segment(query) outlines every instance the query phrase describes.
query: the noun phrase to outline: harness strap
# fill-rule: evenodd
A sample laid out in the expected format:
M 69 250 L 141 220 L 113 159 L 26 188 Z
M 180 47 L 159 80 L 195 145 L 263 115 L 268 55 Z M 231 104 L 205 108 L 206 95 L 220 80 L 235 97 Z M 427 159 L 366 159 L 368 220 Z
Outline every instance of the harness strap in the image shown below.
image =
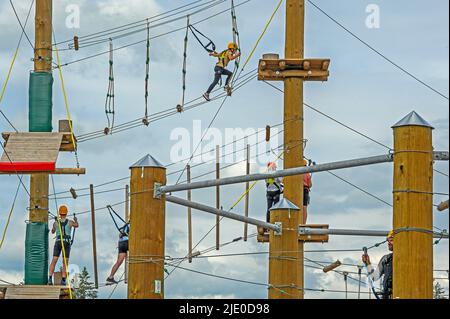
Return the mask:
M 210 53 L 215 51 L 216 50 L 216 46 L 212 40 L 201 32 L 196 28 L 192 25 L 189 24 L 188 27 L 189 29 L 200 44 L 206 51 Z M 207 40 L 208 40 L 208 43 L 205 45 L 202 41 L 197 34 L 198 34 Z
M 124 220 L 112 207 L 113 206 L 108 205 L 107 208 L 110 215 L 115 225 L 115 226 L 119 233 L 127 235 L 129 235 L 125 232 L 124 231 L 125 227 L 129 225 L 129 223 Z M 120 227 L 119 227 L 113 214 L 118 218 L 124 223 L 124 226 Z

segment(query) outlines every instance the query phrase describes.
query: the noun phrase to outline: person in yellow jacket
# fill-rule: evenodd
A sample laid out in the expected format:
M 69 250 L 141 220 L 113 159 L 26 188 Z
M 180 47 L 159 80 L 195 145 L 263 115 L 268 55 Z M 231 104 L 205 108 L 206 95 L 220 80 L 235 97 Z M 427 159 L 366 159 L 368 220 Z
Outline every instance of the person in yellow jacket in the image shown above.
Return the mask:
M 216 57 L 220 60 L 216 64 L 214 69 L 215 75 L 214 80 L 206 92 L 202 96 L 208 101 L 210 101 L 210 94 L 221 79 L 222 75 L 226 75 L 227 77 L 225 84 L 225 90 L 230 97 L 231 91 L 230 82 L 233 74 L 234 73 L 226 69 L 226 68 L 230 61 L 234 60 L 242 54 L 238 51 L 238 47 L 236 43 L 228 43 L 228 49 L 220 53 L 214 51 L 209 54 L 211 56 Z

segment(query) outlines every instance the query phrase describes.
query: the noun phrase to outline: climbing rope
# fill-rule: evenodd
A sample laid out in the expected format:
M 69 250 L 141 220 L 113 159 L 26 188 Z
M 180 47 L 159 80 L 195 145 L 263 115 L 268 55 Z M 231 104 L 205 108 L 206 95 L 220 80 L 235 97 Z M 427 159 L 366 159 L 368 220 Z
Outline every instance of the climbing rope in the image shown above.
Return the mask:
M 9 212 L 7 220 L 3 233 L 2 238 L 0 242 L 0 249 L 2 248 L 6 235 L 9 225 L 12 214 L 14 210 L 15 205 L 18 195 L 20 189 L 21 183 L 19 182 L 15 195 L 13 201 L 11 208 Z
M 66 273 L 66 279 L 68 284 L 69 290 L 69 295 L 70 299 L 73 299 L 71 285 L 69 277 L 69 272 L 64 242 L 62 232 L 61 222 L 59 214 L 57 214 L 55 218 L 58 224 L 59 231 L 60 235 L 60 239 L 62 250 L 63 258 L 63 262 L 65 267 Z M 56 192 L 54 180 L 53 175 L 51 175 L 52 184 L 53 190 L 53 192 Z M 56 197 L 55 200 L 56 211 L 58 211 L 58 205 Z
M 233 43 L 237 44 L 238 50 L 240 51 L 241 46 L 240 45 L 240 37 L 238 29 L 237 18 L 235 9 L 234 0 L 231 0 L 231 7 L 232 27 L 233 39 Z M 241 56 L 240 56 L 236 59 L 235 60 L 235 64 L 233 72 L 233 77 L 231 81 L 233 84 L 236 77 L 237 72 L 239 69 Z
M 188 24 L 188 28 L 194 36 L 195 38 L 205 50 L 209 53 L 213 52 L 216 50 L 216 46 L 214 42 L 208 37 L 205 35 L 192 25 Z M 200 36 L 207 40 L 208 41 L 206 45 L 203 42 L 199 37 Z
M 109 81 L 107 94 L 105 104 L 105 112 L 107 119 L 108 126 L 104 130 L 105 135 L 111 134 L 114 127 L 115 115 L 115 106 L 114 83 L 114 66 L 113 43 L 110 38 L 109 47 Z
M 74 136 L 72 122 L 69 107 L 66 89 L 65 88 L 65 84 L 63 75 L 61 67 L 59 51 L 57 46 L 55 45 L 55 51 L 57 59 L 57 64 L 61 83 L 61 87 L 64 99 L 66 111 L 66 114 L 68 119 L 71 136 L 71 141 L 75 148 L 75 154 L 76 164 L 79 169 L 80 166 L 77 149 L 77 145 L 75 141 L 75 137 Z M 53 29 L 53 38 L 55 43 L 56 43 L 56 37 Z
M 146 66 L 145 87 L 145 113 L 143 121 L 144 125 L 148 126 L 149 125 L 148 104 L 148 100 L 149 92 L 148 94 L 149 78 L 149 72 L 150 66 L 149 68 L 150 58 L 150 25 L 148 21 L 147 22 L 147 33 L 146 54 Z
M 187 23 L 186 32 L 184 40 L 184 49 L 183 58 L 182 79 L 182 99 L 181 104 L 177 105 L 177 110 L 180 114 L 183 111 L 185 102 L 186 82 L 186 76 L 187 70 L 186 72 L 187 64 L 187 57 L 188 41 L 188 37 L 190 26 L 190 18 L 191 17 L 187 16 Z

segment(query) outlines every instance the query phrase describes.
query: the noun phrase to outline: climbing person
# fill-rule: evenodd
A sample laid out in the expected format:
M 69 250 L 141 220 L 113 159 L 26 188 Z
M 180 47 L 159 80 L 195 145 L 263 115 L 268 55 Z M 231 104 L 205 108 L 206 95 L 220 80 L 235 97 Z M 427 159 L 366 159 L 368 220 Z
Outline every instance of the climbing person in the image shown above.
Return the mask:
M 216 64 L 214 69 L 215 75 L 214 80 L 206 92 L 202 96 L 208 101 L 210 101 L 210 94 L 221 79 L 223 74 L 227 76 L 225 84 L 225 90 L 228 96 L 231 96 L 232 90 L 230 83 L 233 74 L 234 73 L 226 69 L 226 68 L 230 61 L 234 60 L 242 54 L 238 51 L 238 47 L 236 43 L 232 42 L 228 44 L 228 49 L 223 51 L 220 53 L 213 51 L 208 54 L 211 56 L 216 57 L 220 60 Z
M 124 226 L 119 229 L 118 253 L 117 259 L 111 270 L 110 274 L 106 280 L 107 285 L 108 284 L 115 284 L 119 283 L 114 279 L 114 276 L 119 268 L 122 264 L 126 258 L 128 253 L 128 241 L 129 237 L 130 227 L 129 220 Z
M 270 210 L 274 205 L 280 201 L 280 197 L 284 190 L 284 186 L 282 181 L 283 181 L 281 177 L 277 178 L 272 178 L 266 179 L 266 192 L 267 204 L 266 221 L 270 224 Z M 272 173 L 277 170 L 277 166 L 275 162 L 269 162 L 267 165 L 267 169 L 268 173 Z M 258 233 L 262 235 L 268 231 L 262 227 L 258 227 Z
M 59 222 L 58 221 L 58 217 L 55 218 L 51 232 L 54 234 L 56 233 L 55 242 L 53 252 L 53 258 L 50 265 L 49 269 L 49 273 L 48 284 L 53 286 L 53 276 L 55 269 L 56 264 L 62 251 L 64 246 L 64 250 L 63 263 L 61 285 L 65 286 L 67 282 L 66 281 L 67 275 L 66 264 L 68 265 L 71 249 L 72 239 L 71 233 L 72 229 L 75 229 L 79 227 L 78 221 L 76 216 L 72 221 L 67 218 L 68 212 L 68 208 L 66 205 L 62 205 L 58 208 Z
M 376 269 L 372 267 L 369 255 L 365 252 L 362 257 L 362 261 L 367 267 L 370 277 L 372 281 L 378 281 L 383 275 L 382 288 L 382 294 L 381 292 L 382 299 L 392 299 L 393 279 L 393 260 L 394 238 L 394 231 L 390 231 L 387 237 L 388 249 L 392 252 L 382 257 Z
M 312 186 L 312 177 L 311 173 L 307 173 L 303 174 L 303 191 L 304 195 L 303 200 L 303 213 L 304 211 L 303 218 L 303 225 L 306 225 L 308 213 L 307 210 L 308 206 L 310 203 L 310 193 Z M 304 166 L 308 166 L 308 161 L 304 159 Z

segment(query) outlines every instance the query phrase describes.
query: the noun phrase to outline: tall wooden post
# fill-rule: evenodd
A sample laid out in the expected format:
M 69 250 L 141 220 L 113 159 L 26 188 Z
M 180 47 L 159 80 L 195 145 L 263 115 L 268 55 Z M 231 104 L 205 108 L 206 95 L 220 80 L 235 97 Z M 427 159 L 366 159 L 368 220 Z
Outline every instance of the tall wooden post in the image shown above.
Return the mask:
M 93 260 L 94 274 L 95 286 L 98 290 L 99 281 L 98 283 L 98 276 L 97 255 L 96 234 L 96 227 L 95 212 L 94 191 L 94 187 L 91 183 L 90 188 L 90 197 L 91 213 L 92 235 Z
M 131 210 L 129 246 L 129 260 L 128 299 L 164 299 L 164 267 L 165 245 L 165 195 L 158 199 L 154 193 L 155 185 L 166 185 L 166 171 L 165 167 L 150 155 L 146 156 L 130 167 L 131 171 L 130 191 L 131 201 Z
M 303 166 L 303 149 L 302 145 L 304 128 L 303 123 L 303 79 L 297 77 L 285 78 L 284 85 L 284 141 L 285 145 L 284 164 L 284 169 Z M 285 59 L 304 59 L 304 19 L 305 13 L 304 0 L 287 0 L 286 5 L 286 22 Z M 284 196 L 290 200 L 295 205 L 301 209 L 298 215 L 298 224 L 302 224 L 303 220 L 303 175 L 288 177 L 284 179 Z M 304 243 L 300 241 L 298 244 L 298 276 L 297 283 L 298 287 L 303 288 L 304 278 L 304 266 L 303 259 Z M 299 295 L 303 299 L 303 292 Z
M 394 241 L 393 288 L 393 298 L 408 299 L 433 299 L 433 235 L 419 230 L 433 231 L 433 206 L 432 197 L 433 187 L 432 126 L 416 113 L 412 112 L 393 126 L 394 132 L 394 188 L 393 192 L 394 200 L 393 227 L 395 232 Z
M 30 112 L 29 123 L 30 131 L 51 131 L 51 111 L 52 107 L 51 94 L 51 87 L 53 80 L 51 75 L 52 69 L 52 0 L 36 0 L 35 21 L 35 41 L 34 64 L 34 73 L 30 74 L 30 89 L 29 104 Z M 49 203 L 48 199 L 49 191 L 49 175 L 44 173 L 37 173 L 30 176 L 30 211 L 29 215 L 30 227 L 34 227 L 39 224 L 48 224 L 48 219 Z M 38 251 L 43 249 L 43 247 L 48 246 L 48 237 L 45 244 L 33 242 L 27 235 L 26 242 L 26 246 L 31 246 L 35 248 L 27 250 L 25 258 L 25 284 L 46 284 L 46 280 L 48 265 L 48 260 L 44 262 L 46 266 L 41 263 L 31 262 L 30 259 L 35 259 Z M 40 91 L 49 99 L 44 99 L 40 101 L 40 109 L 43 113 L 50 114 L 50 118 L 46 120 L 50 125 L 40 125 L 41 119 L 37 119 L 34 105 L 37 98 L 36 94 Z M 28 274 L 32 273 L 38 273 L 42 271 L 42 280 Z M 41 251 L 43 257 L 48 252 Z M 43 78 L 38 75 L 43 73 Z
M 288 200 L 284 198 L 270 209 L 270 222 L 275 224 L 280 222 L 282 230 L 280 234 L 270 231 L 269 268 L 269 290 L 268 295 L 269 299 L 299 299 L 303 293 L 297 285 L 298 275 L 298 255 L 297 251 L 298 245 L 298 222 L 299 208 Z
M 216 217 L 216 250 L 220 250 L 220 217 L 218 214 Z M 216 149 L 216 179 L 220 179 L 220 148 L 217 144 Z M 221 209 L 220 204 L 220 186 L 216 186 L 216 207 L 217 209 Z

